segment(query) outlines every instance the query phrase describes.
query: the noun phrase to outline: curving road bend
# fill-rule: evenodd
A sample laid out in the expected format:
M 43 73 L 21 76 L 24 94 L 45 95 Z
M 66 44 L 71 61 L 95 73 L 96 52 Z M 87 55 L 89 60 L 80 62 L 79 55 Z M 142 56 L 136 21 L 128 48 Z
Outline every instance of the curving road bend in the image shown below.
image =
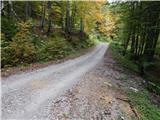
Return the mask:
M 83 79 L 85 74 L 97 65 L 102 59 L 109 45 L 105 44 L 98 44 L 93 50 L 80 57 L 70 60 L 64 62 L 59 64 L 53 65 L 30 72 L 26 72 L 21 74 L 13 75 L 3 79 L 1 83 L 2 83 L 2 106 L 1 104 L 2 110 L 2 118 L 3 120 L 12 119 L 20 120 L 37 119 L 37 115 L 38 119 L 49 119 L 47 118 L 47 114 L 49 111 L 49 107 L 51 103 L 51 99 L 52 100 L 61 95 L 68 89 L 72 87 L 76 82 Z M 44 110 L 46 115 L 42 117 L 37 114 Z M 45 107 L 48 106 L 47 108 Z

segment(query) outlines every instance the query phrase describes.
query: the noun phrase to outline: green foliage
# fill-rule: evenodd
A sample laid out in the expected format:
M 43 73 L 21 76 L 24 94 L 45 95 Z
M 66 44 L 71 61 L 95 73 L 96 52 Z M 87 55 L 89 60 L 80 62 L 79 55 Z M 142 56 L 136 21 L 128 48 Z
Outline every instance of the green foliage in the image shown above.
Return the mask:
M 77 36 L 70 36 L 70 39 L 72 40 L 68 40 L 61 36 L 54 34 L 54 37 L 51 33 L 51 36 L 47 38 L 47 41 L 45 40 L 42 41 L 40 46 L 37 47 L 37 53 L 36 51 L 37 61 L 46 61 L 50 60 L 59 59 L 63 58 L 69 55 L 77 52 L 82 49 L 85 49 L 92 46 L 93 44 L 94 46 L 94 44 L 91 39 L 87 38 L 88 37 L 83 37 L 81 38 Z
M 160 57 L 160 36 L 159 34 L 158 41 L 156 48 L 155 54 L 156 54 L 159 59 Z
M 132 104 L 134 105 L 140 114 L 141 120 L 159 120 L 160 118 L 160 109 L 155 106 L 156 105 L 151 104 L 150 100 L 149 99 L 149 94 L 148 92 L 144 90 L 145 91 L 133 92 L 128 92 L 128 95 Z
M 17 32 L 10 42 L 7 42 L 6 39 L 2 38 L 3 39 L 2 42 L 2 58 L 1 63 L 2 61 L 2 67 L 12 66 L 16 66 L 21 63 L 21 64 L 25 64 L 33 62 L 35 59 L 35 51 L 36 51 L 33 43 L 32 42 L 31 32 L 30 34 L 29 30 L 29 26 L 27 22 L 19 23 L 19 30 L 20 28 L 19 32 Z
M 138 73 L 139 71 L 138 65 L 135 63 L 129 60 L 129 56 L 122 56 L 122 47 L 119 43 L 115 42 L 112 42 L 110 45 L 113 52 L 113 58 L 120 64 L 124 67 L 128 69 Z
M 31 38 L 29 31 L 28 33 L 28 28 L 27 28 L 28 26 L 24 24 L 21 24 L 21 28 L 20 32 L 19 32 L 13 37 L 13 41 L 11 41 L 9 47 L 11 48 L 11 52 L 12 64 L 15 65 L 19 63 L 30 63 L 34 61 L 35 59 L 35 51 L 36 51 L 33 43 L 32 42 L 32 36 Z
M 48 38 L 48 40 L 43 42 L 43 43 L 42 47 L 39 47 L 37 53 L 36 52 L 37 56 L 37 61 L 46 61 L 50 60 L 63 58 L 73 52 L 72 46 L 63 38 L 57 37 L 53 37 L 55 38 Z
M 1 67 L 4 67 L 4 65 L 9 65 L 11 63 L 10 52 L 11 50 L 9 46 L 8 47 L 9 43 L 6 39 L 5 35 L 2 33 L 1 34 Z
M 121 46 L 119 42 L 112 42 L 111 45 L 110 44 L 113 53 L 113 57 L 119 64 L 128 69 L 134 72 L 139 73 L 140 73 L 139 66 L 138 64 L 130 60 L 130 56 L 122 56 L 122 44 Z M 158 94 L 160 94 L 160 87 L 159 78 L 157 78 L 150 73 L 146 71 L 148 70 L 146 69 L 149 69 L 149 67 L 154 67 L 153 65 L 155 64 L 152 62 L 144 62 L 141 64 L 143 64 L 145 71 L 145 75 L 144 73 L 143 78 L 147 81 L 148 81 L 146 85 L 146 88 L 150 91 L 154 92 Z
M 94 45 L 94 42 L 90 39 L 87 37 L 88 38 L 84 37 L 85 38 L 81 37 L 83 38 L 77 38 L 75 37 L 72 42 L 73 47 L 76 49 L 88 48 Z M 76 39 L 77 39 L 77 40 L 76 41 Z
M 154 65 L 154 62 L 152 62 L 144 61 L 143 64 L 144 68 L 146 69 L 151 66 Z
M 1 32 L 5 34 L 6 40 L 11 40 L 11 39 L 16 33 L 18 29 L 17 26 L 14 21 L 10 20 L 6 19 L 8 18 L 2 17 L 1 22 Z
M 149 81 L 147 87 L 149 90 L 154 92 L 155 93 L 160 94 L 160 86 L 156 84 L 153 82 Z
M 10 5 L 9 3 L 4 1 L 2 11 L 2 32 L 1 36 L 2 40 L 1 47 L 2 45 L 2 57 L 1 62 L 2 68 L 5 67 L 24 65 L 35 62 L 41 62 L 50 60 L 59 59 L 63 58 L 73 53 L 79 52 L 79 50 L 91 47 L 94 43 L 88 36 L 84 31 L 89 33 L 89 32 L 95 25 L 96 20 L 97 22 L 97 17 L 102 19 L 100 21 L 104 20 L 103 16 L 99 12 L 103 2 L 92 3 L 90 2 L 84 2 L 76 1 L 78 2 L 68 1 L 69 5 L 68 9 L 65 4 L 68 2 L 62 1 L 54 1 L 50 2 L 46 1 L 40 2 L 34 1 L 30 2 L 26 1 L 22 2 L 14 1 L 10 1 Z M 64 18 L 69 18 L 69 24 L 68 28 L 70 31 L 65 33 L 64 31 L 66 26 L 66 19 Z M 89 16 L 90 13 L 82 12 L 87 10 L 96 14 L 93 16 Z M 67 8 L 70 14 L 66 15 L 66 12 Z M 80 32 L 80 26 L 85 30 Z M 84 20 L 81 23 L 80 20 L 82 19 Z M 51 6 L 49 8 L 49 2 Z M 94 9 L 92 5 L 95 5 Z
M 156 1 L 150 1 L 146 2 L 142 1 L 137 1 L 131 2 L 127 1 L 125 2 L 116 2 L 110 6 L 113 14 L 114 14 L 117 19 L 116 21 L 117 23 L 115 29 L 116 27 L 116 32 L 117 36 L 121 39 L 118 40 L 123 44 L 123 55 L 128 55 L 129 53 L 130 59 L 143 64 L 139 64 L 141 69 L 150 66 L 150 63 L 145 64 L 145 61 L 152 62 L 154 59 L 155 52 L 158 58 L 158 46 L 156 48 L 156 45 L 158 45 L 159 28 L 159 19 L 160 3 Z M 142 75 L 144 72 L 142 69 L 141 71 Z
M 144 75 L 143 78 L 147 81 L 146 88 L 150 91 L 160 95 L 160 85 L 159 76 L 157 79 L 157 76 L 150 74 L 152 73 L 148 73 Z
M 73 49 L 77 50 L 82 49 L 88 48 L 94 45 L 95 43 L 93 39 L 94 38 L 90 38 L 89 35 L 88 35 L 84 33 L 75 33 L 73 34 L 72 34 L 66 37 L 66 40 L 72 45 Z
M 2 63 L 2 67 L 16 66 L 20 65 L 24 65 L 35 62 L 45 62 L 51 60 L 60 59 L 65 57 L 71 54 L 78 52 L 80 49 L 84 49 L 90 47 L 95 44 L 93 43 L 91 39 L 89 39 L 87 35 L 84 34 L 83 36 L 69 36 L 71 37 L 71 41 L 68 40 L 63 37 L 60 33 L 52 34 L 49 36 L 45 38 L 41 37 L 41 38 L 37 35 L 33 33 L 31 33 L 31 21 L 25 21 L 27 22 L 22 22 L 18 23 L 18 26 L 19 30 L 12 39 L 12 41 L 6 41 L 6 38 L 4 34 L 1 34 L 2 42 L 2 57 L 1 61 Z

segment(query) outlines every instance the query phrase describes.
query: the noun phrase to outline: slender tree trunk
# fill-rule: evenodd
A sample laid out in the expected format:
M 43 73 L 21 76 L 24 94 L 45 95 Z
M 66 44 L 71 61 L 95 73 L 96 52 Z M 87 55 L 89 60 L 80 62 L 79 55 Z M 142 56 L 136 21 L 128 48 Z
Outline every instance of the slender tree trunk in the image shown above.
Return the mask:
M 32 10 L 32 4 L 29 0 L 28 5 L 29 3 L 28 10 L 28 14 L 29 18 L 31 18 Z
M 141 41 L 138 55 L 141 56 L 143 53 L 144 48 L 145 44 L 145 40 L 146 36 L 144 32 L 141 34 Z
M 135 27 L 134 27 L 132 32 L 131 43 L 131 54 L 134 54 L 135 41 Z
M 29 1 L 25 1 L 25 19 L 28 20 L 29 16 Z
M 156 47 L 160 33 L 160 28 L 159 30 L 160 26 L 160 22 L 158 20 L 157 22 L 157 26 L 155 32 L 155 36 L 154 43 L 152 49 L 153 49 L 152 52 L 153 56 L 155 53 Z
M 70 2 L 68 1 L 66 1 L 66 15 L 65 28 L 66 33 L 70 33 Z
M 11 3 L 12 5 L 11 1 L 8 1 L 7 8 L 8 20 L 11 20 L 12 14 L 12 10 L 11 7 L 12 7 Z
M 65 30 L 65 25 L 64 20 L 65 22 L 64 15 L 64 9 L 62 5 L 61 7 L 61 24 L 62 30 Z
M 144 52 L 144 56 L 148 61 L 152 61 L 154 54 L 154 53 L 156 46 L 158 38 L 159 32 L 160 31 L 157 31 L 151 27 L 154 26 L 155 26 L 155 22 L 151 20 L 153 19 L 152 13 L 153 12 L 149 13 L 150 14 L 149 18 L 148 18 L 151 24 L 147 27 L 149 28 L 147 31 L 147 39 L 145 48 Z M 155 17 L 154 15 L 154 19 L 157 19 Z
M 137 33 L 135 41 L 135 45 L 134 56 L 136 60 L 138 56 L 138 47 L 139 43 L 138 45 L 139 38 L 139 34 Z
M 3 17 L 4 13 L 4 2 L 2 1 L 0 1 L 1 3 L 1 14 Z
M 131 60 L 133 56 L 132 56 L 134 53 L 135 41 L 136 27 L 135 25 L 131 25 L 134 26 L 132 28 L 131 41 L 131 51 L 130 49 L 131 55 Z M 132 5 L 133 17 L 135 14 L 135 9 L 136 3 L 134 1 Z
M 76 10 L 76 2 L 74 0 L 72 6 L 72 10 L 71 21 L 70 19 L 71 25 L 70 24 L 71 27 L 71 31 L 75 30 L 74 29 L 74 22 Z
M 20 20 L 13 8 L 13 5 L 11 0 L 9 1 L 8 2 L 8 6 L 7 10 L 8 14 L 8 19 L 10 20 L 17 19 L 15 20 Z
M 52 14 L 51 13 L 51 3 L 52 5 L 51 1 L 48 1 L 48 6 L 47 4 L 48 10 L 48 15 L 49 13 L 48 20 L 48 27 L 47 34 L 48 36 L 51 30 L 51 23 L 52 25 L 51 21 L 52 23 L 51 18 Z
M 80 19 L 80 33 L 83 33 L 84 32 L 84 28 L 82 16 Z
M 124 47 L 123 56 L 125 56 L 128 46 L 130 40 L 131 34 L 132 33 L 128 33 L 128 37 L 126 42 L 124 43 Z
M 41 22 L 40 26 L 42 31 L 44 30 L 45 16 L 46 10 L 45 1 L 43 1 L 42 8 L 42 13 Z

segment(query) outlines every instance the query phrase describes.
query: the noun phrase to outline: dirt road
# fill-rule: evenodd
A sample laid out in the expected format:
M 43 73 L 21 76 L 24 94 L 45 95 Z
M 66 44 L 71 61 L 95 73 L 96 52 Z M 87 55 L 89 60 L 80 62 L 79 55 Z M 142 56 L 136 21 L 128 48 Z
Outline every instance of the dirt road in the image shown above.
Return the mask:
M 3 79 L 2 82 L 2 119 L 14 119 L 18 120 L 29 119 L 58 119 L 56 118 L 49 118 L 53 105 L 53 101 L 62 95 L 64 95 L 66 91 L 73 87 L 78 81 L 84 80 L 84 77 L 86 73 L 90 71 L 97 66 L 103 58 L 104 55 L 108 47 L 108 45 L 104 44 L 100 44 L 96 46 L 94 50 L 82 56 L 75 59 L 69 60 L 63 63 L 59 64 L 53 65 L 30 72 L 23 73 L 21 74 L 13 75 Z

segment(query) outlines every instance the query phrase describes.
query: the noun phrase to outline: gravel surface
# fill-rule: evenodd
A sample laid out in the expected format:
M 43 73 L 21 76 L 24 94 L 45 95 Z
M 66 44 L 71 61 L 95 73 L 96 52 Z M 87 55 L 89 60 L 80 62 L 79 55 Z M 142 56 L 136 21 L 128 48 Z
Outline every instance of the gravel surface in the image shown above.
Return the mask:
M 108 45 L 104 44 L 99 44 L 91 51 L 82 56 L 75 59 L 69 60 L 63 63 L 59 64 L 53 65 L 30 72 L 26 72 L 21 74 L 13 75 L 2 80 L 2 119 L 4 120 L 8 119 L 21 120 L 136 120 L 135 114 L 132 108 L 129 103 L 125 101 L 127 98 L 124 91 L 130 90 L 137 91 L 142 90 L 143 79 L 138 76 L 138 75 L 131 73 L 125 69 L 125 70 L 121 67 L 112 59 L 112 55 L 110 49 L 108 51 Z
M 50 111 L 47 117 L 51 120 L 137 120 L 134 113 L 131 108 L 129 103 L 125 101 L 122 99 L 126 100 L 127 98 L 124 93 L 122 89 L 127 90 L 130 86 L 138 88 L 137 83 L 133 85 L 133 80 L 135 83 L 135 79 L 129 81 L 127 82 L 119 79 L 127 77 L 132 78 L 132 74 L 128 74 L 114 62 L 112 58 L 110 58 L 107 54 L 101 61 L 101 62 L 90 71 L 86 73 L 83 79 L 79 81 L 68 90 L 62 95 L 52 100 L 52 103 L 50 107 Z M 45 113 L 39 113 L 40 116 Z M 137 77 L 137 80 L 141 79 Z M 121 99 L 116 99 L 119 98 Z
M 75 59 L 69 60 L 63 63 L 54 65 L 51 65 L 45 68 L 40 69 L 30 72 L 26 72 L 21 74 L 13 75 L 3 79 L 1 83 L 2 83 L 2 119 L 14 119 L 18 120 L 29 119 L 44 119 L 42 120 L 49 119 L 56 119 L 60 117 L 56 116 L 58 117 L 55 116 L 59 114 L 54 115 L 54 110 L 58 109 L 53 107 L 55 102 L 53 101 L 57 101 L 58 98 L 66 94 L 72 95 L 72 93 L 65 92 L 74 86 L 79 81 L 83 81 L 87 72 L 91 71 L 94 68 L 102 61 L 104 55 L 108 47 L 108 45 L 104 44 L 100 44 L 96 46 L 94 50 L 82 56 Z M 65 107 L 59 107 L 59 109 L 63 108 L 63 111 L 70 112 L 69 108 L 64 106 Z M 84 111 L 84 108 L 80 109 L 79 109 L 83 114 L 81 114 L 82 117 L 84 114 L 90 114 Z M 84 96 L 80 96 L 82 101 L 85 100 L 87 106 L 88 103 L 87 100 Z M 83 116 L 85 120 L 85 116 L 86 116 L 86 120 L 90 116 L 86 115 Z M 87 108 L 88 110 L 93 109 L 94 109 L 94 107 L 92 108 Z M 60 98 L 60 101 L 64 101 L 65 97 L 61 100 Z M 78 109 L 76 105 L 75 105 L 75 109 Z M 73 117 L 71 116 L 74 119 L 74 114 L 73 115 Z M 80 119 L 83 119 L 83 118 L 80 117 Z M 79 106 L 83 106 L 83 103 L 82 105 Z M 75 112 L 70 111 L 73 113 Z

